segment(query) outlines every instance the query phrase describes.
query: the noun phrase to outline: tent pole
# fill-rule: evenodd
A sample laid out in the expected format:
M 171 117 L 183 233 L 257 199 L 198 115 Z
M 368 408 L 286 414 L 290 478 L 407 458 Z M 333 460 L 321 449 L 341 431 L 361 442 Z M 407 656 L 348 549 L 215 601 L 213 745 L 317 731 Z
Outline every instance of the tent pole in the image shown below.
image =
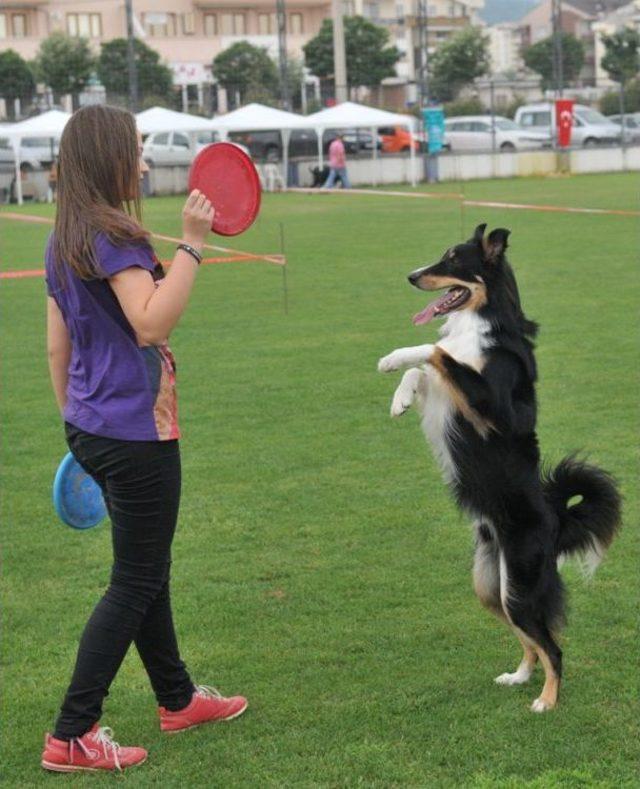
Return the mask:
M 281 136 L 283 148 L 283 181 L 285 191 L 288 187 L 289 155 L 289 150 L 290 130 L 286 129 L 281 129 Z
M 372 150 L 373 172 L 373 186 L 377 186 L 377 130 L 375 127 L 371 127 L 372 143 Z
M 12 145 L 14 153 L 15 167 L 15 174 L 16 186 L 15 193 L 18 205 L 23 205 L 23 197 L 21 177 L 21 155 L 20 153 L 22 138 L 12 138 Z
M 321 170 L 323 166 L 323 153 L 322 149 L 323 141 L 323 135 L 324 129 L 317 128 L 316 130 L 318 142 L 318 165 Z
M 416 159 L 414 147 L 413 142 L 413 134 L 411 125 L 409 125 L 408 128 L 410 136 L 410 181 L 412 186 L 415 187 L 416 185 Z

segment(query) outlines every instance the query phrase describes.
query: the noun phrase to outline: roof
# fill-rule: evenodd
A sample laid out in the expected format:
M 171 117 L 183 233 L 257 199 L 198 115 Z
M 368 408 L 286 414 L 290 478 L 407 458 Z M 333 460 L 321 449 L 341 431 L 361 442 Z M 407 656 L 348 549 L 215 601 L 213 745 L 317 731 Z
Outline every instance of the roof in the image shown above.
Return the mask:
M 44 137 L 60 138 L 64 128 L 71 115 L 68 113 L 57 110 L 51 110 L 25 120 L 14 124 L 7 128 L 3 128 L 1 134 L 5 137 L 17 140 L 25 138 Z
M 306 117 L 307 126 L 317 128 L 373 128 L 383 126 L 394 126 L 401 125 L 413 128 L 416 122 L 413 116 L 405 115 L 386 111 L 364 105 L 351 102 L 345 102 L 320 111 Z
M 227 131 L 250 131 L 291 129 L 300 128 L 311 128 L 304 116 L 281 110 L 257 103 L 252 103 L 226 114 L 215 117 L 211 122 L 210 127 Z
M 210 119 L 156 106 L 136 114 L 136 121 L 139 131 L 143 134 L 168 131 L 182 131 L 187 132 L 191 131 L 210 130 L 214 127 L 214 122 Z

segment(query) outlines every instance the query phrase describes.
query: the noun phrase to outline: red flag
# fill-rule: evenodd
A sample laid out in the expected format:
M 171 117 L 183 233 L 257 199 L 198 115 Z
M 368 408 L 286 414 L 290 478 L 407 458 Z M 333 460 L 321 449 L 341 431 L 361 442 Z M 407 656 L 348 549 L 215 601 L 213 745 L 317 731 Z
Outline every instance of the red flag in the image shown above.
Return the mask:
M 555 101 L 555 111 L 557 135 L 557 143 L 560 148 L 569 147 L 571 140 L 572 125 L 573 119 L 573 109 L 574 101 L 571 99 L 559 99 Z

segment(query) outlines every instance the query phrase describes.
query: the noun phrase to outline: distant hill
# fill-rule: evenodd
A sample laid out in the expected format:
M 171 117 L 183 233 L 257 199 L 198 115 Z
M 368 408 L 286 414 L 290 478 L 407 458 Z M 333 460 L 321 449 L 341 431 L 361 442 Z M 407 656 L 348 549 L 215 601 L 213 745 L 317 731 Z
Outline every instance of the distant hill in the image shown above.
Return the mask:
M 480 11 L 480 16 L 489 24 L 494 24 L 499 22 L 514 21 L 521 18 L 540 2 L 540 0 L 485 0 L 485 5 L 484 9 Z

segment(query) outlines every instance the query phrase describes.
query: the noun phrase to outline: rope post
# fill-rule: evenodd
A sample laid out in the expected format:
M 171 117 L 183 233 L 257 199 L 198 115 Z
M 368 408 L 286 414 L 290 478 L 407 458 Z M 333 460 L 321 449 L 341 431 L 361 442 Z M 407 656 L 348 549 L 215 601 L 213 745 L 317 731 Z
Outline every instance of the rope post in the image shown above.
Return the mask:
M 282 274 L 283 296 L 284 313 L 288 316 L 288 294 L 287 271 L 287 261 L 285 249 L 284 223 L 279 223 L 280 229 L 280 250 L 282 258 Z

